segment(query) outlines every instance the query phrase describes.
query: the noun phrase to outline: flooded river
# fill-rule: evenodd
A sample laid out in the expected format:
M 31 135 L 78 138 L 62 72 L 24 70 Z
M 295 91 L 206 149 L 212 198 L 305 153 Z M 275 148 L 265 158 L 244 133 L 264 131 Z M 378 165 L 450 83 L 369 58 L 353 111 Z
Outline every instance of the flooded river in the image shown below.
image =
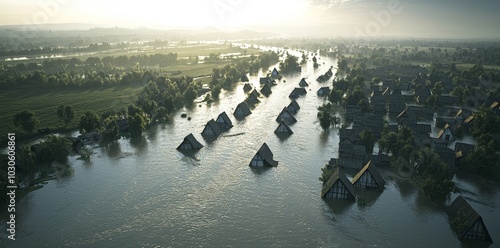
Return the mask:
M 418 189 L 399 180 L 389 172 L 385 172 L 387 184 L 383 193 L 366 192 L 367 206 L 358 206 L 356 202 L 336 204 L 320 198 L 321 183 L 318 179 L 322 168 L 331 157 L 336 157 L 339 139 L 337 128 L 324 132 L 316 119 L 317 108 L 324 101 L 315 94 L 319 88 L 331 83 L 318 83 L 314 80 L 332 65 L 336 66 L 336 61 L 321 56 L 320 63 L 326 63 L 314 71 L 311 60 L 301 75 L 287 76 L 272 89 L 273 93 L 267 98 L 263 96 L 251 115 L 237 122 L 232 114 L 237 104 L 244 100 L 243 84 L 220 94 L 220 101 L 183 110 L 193 119 L 181 118 L 179 111 L 172 124 L 155 126 L 139 140 L 122 140 L 106 148 L 95 147 L 90 164 L 71 156 L 70 161 L 75 175 L 65 179 L 52 181 L 18 201 L 17 212 L 16 241 L 11 242 L 2 231 L 0 247 L 275 247 L 461 247 L 460 243 L 450 229 L 447 216 L 441 208 L 428 201 Z M 498 185 L 474 179 L 455 177 L 457 186 L 465 190 L 463 194 L 482 217 L 496 245 L 500 244 L 500 211 L 500 191 Z M 275 120 L 283 107 L 290 103 L 288 95 L 303 76 L 310 84 L 307 95 L 296 100 L 301 108 L 296 117 L 298 122 L 290 126 L 294 133 L 287 140 L 281 140 L 273 133 L 278 124 Z M 222 111 L 226 111 L 235 126 L 212 143 L 207 143 L 200 135 L 207 121 L 218 116 Z M 267 143 L 279 162 L 278 167 L 265 170 L 254 170 L 247 165 L 263 142 Z M 205 146 L 193 157 L 186 157 L 175 149 L 190 132 Z M 258 76 L 250 77 L 252 85 L 259 86 Z M 6 230 L 6 219 L 2 219 L 1 229 Z

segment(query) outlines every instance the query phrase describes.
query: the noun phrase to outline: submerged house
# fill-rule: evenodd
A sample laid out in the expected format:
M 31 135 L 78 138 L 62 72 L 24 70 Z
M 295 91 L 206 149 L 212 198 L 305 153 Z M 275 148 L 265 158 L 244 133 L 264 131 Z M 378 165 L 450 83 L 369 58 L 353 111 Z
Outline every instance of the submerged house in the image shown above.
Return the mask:
M 271 86 L 276 85 L 276 81 L 270 77 L 268 75 L 267 77 L 263 77 L 259 79 L 260 84 L 265 84 L 269 86 Z
M 290 98 L 295 99 L 299 97 L 299 96 L 306 95 L 307 93 L 307 91 L 303 88 L 298 87 L 294 88 L 294 89 L 289 96 Z
M 203 130 L 201 134 L 205 136 L 219 136 L 223 131 L 220 127 L 218 123 L 217 123 L 212 119 L 209 121 L 208 121 Z
M 278 161 L 273 160 L 273 154 L 270 149 L 265 142 L 261 147 L 254 156 L 251 161 L 249 165 L 249 166 L 262 167 L 275 167 L 278 165 Z
M 303 77 L 299 83 L 300 88 L 301 87 L 306 87 L 310 85 L 306 82 L 305 77 L 304 79 Z
M 262 90 L 260 90 L 263 95 L 268 96 L 272 93 L 271 88 L 266 84 L 260 89 Z
M 328 87 L 321 87 L 317 92 L 317 94 L 319 97 L 323 97 L 328 95 L 330 92 L 330 88 Z
M 449 125 L 450 124 L 446 124 L 443 129 L 439 132 L 437 138 L 449 141 L 454 141 L 455 139 L 455 137 Z
M 227 130 L 233 127 L 232 122 L 228 116 L 225 111 L 220 114 L 219 115 L 216 120 L 217 124 L 219 124 L 219 127 L 223 130 Z
M 357 175 L 353 178 L 352 183 L 354 187 L 366 189 L 377 189 L 381 191 L 383 190 L 385 185 L 385 181 L 381 175 L 378 171 L 375 165 L 373 165 L 370 160 L 360 171 Z
M 492 239 L 483 221 L 481 216 L 473 209 L 465 199 L 465 198 L 460 195 L 455 199 L 447 209 L 447 213 L 450 219 L 450 223 L 452 223 L 452 227 L 457 236 L 459 240 L 479 240 L 488 242 L 493 243 Z M 459 227 L 454 227 L 453 223 L 458 221 L 465 223 L 458 223 Z M 459 228 L 462 230 L 457 230 Z
M 327 180 L 322 189 L 321 196 L 323 198 L 343 199 L 348 200 L 355 200 L 355 191 L 353 186 L 346 176 L 342 173 L 338 167 L 337 167 Z
M 252 86 L 248 83 L 245 83 L 243 87 L 243 89 L 246 93 L 247 92 L 251 90 L 252 90 Z
M 276 78 L 280 77 L 280 74 L 276 68 L 273 68 L 273 71 L 271 73 L 271 77 Z
M 259 102 L 260 102 L 258 98 L 259 94 L 257 90 L 255 88 L 249 95 L 247 99 L 247 101 L 251 104 L 255 104 Z
M 276 119 L 277 122 L 281 122 L 283 121 L 289 123 L 287 124 L 291 124 L 297 122 L 297 121 L 293 115 L 287 108 L 288 107 L 284 107 L 282 111 L 280 113 Z
M 246 103 L 247 102 L 243 102 L 239 104 L 238 104 L 233 114 L 236 118 L 243 118 L 251 114 L 252 113 L 250 109 Z
M 198 150 L 204 147 L 203 146 L 203 145 L 196 140 L 192 133 L 191 133 L 185 137 L 183 141 L 177 148 L 177 150 Z
M 287 107 L 288 111 L 293 114 L 295 115 L 298 111 L 299 109 L 300 111 L 300 107 L 296 100 L 292 100 L 288 106 Z
M 293 134 L 293 132 L 290 127 L 285 123 L 287 122 L 281 121 L 279 125 L 274 132 L 275 134 L 280 135 L 289 135 Z

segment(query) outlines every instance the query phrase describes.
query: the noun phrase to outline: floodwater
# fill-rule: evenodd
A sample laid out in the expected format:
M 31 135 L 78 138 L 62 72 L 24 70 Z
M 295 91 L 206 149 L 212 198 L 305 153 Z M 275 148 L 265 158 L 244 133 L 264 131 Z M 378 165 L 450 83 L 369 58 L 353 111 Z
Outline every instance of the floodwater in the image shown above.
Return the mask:
M 399 180 L 389 172 L 384 172 L 388 184 L 382 193 L 368 192 L 362 193 L 368 205 L 359 207 L 356 202 L 333 202 L 320 199 L 321 183 L 318 178 L 325 163 L 332 157 L 337 157 L 338 129 L 323 132 L 316 118 L 317 108 L 324 101 L 315 95 L 318 89 L 331 83 L 318 84 L 315 79 L 332 65 L 336 65 L 336 61 L 321 57 L 320 63 L 326 62 L 318 70 L 314 70 L 310 61 L 301 75 L 287 76 L 272 89 L 273 93 L 267 98 L 263 96 L 251 115 L 237 122 L 232 114 L 237 104 L 244 100 L 243 83 L 220 95 L 221 100 L 210 105 L 205 104 L 184 110 L 193 120 L 182 119 L 177 113 L 172 124 L 155 126 L 139 140 L 122 140 L 105 148 L 96 146 L 90 164 L 71 156 L 70 161 L 75 175 L 51 182 L 18 201 L 16 215 L 16 241 L 7 240 L 5 230 L 0 237 L 0 247 L 275 247 L 461 247 L 460 243 L 449 228 L 448 219 L 443 210 L 427 200 L 416 188 Z M 499 244 L 500 225 L 499 216 L 500 191 L 498 185 L 468 177 L 455 177 L 455 181 L 471 204 L 482 216 L 493 239 Z M 295 118 L 299 121 L 291 126 L 294 134 L 282 141 L 273 133 L 278 124 L 275 120 L 282 108 L 290 103 L 288 95 L 304 76 L 310 84 L 307 95 L 297 100 L 301 108 Z M 232 118 L 234 128 L 209 144 L 200 135 L 207 121 L 218 116 L 223 110 Z M 278 167 L 265 170 L 254 170 L 247 165 L 263 142 L 267 143 L 279 162 Z M 190 132 L 205 146 L 191 158 L 184 155 L 175 149 Z M 254 86 L 260 86 L 256 76 L 249 79 Z M 6 218 L 2 217 L 0 228 L 6 230 Z

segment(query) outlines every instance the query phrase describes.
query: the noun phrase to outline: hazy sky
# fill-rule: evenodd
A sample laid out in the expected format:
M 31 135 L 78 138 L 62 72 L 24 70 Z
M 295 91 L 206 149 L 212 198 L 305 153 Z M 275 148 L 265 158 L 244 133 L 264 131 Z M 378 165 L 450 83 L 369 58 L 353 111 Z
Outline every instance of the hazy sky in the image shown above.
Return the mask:
M 299 27 L 296 34 L 310 35 L 322 33 L 328 35 L 358 35 L 377 36 L 381 35 L 432 36 L 442 36 L 500 37 L 500 0 L 346 0 L 182 0 L 176 1 L 162 0 L 121 1 L 115 0 L 2 0 L 0 4 L 0 25 L 40 23 L 85 23 L 103 25 L 128 27 L 177 28 L 200 28 L 210 26 L 222 28 L 250 27 L 261 28 L 281 27 L 282 30 L 292 33 L 294 27 Z

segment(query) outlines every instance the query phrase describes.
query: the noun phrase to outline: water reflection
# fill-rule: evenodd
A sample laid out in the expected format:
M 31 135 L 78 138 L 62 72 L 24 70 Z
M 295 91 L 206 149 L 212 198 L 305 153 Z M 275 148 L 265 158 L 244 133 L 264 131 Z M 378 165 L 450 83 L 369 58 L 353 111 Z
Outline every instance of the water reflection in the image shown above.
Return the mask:
M 110 143 L 105 146 L 101 147 L 102 152 L 112 159 L 118 159 L 121 157 L 122 153 L 121 146 L 119 142 L 117 141 L 113 141 L 115 142 Z
M 457 181 L 460 183 L 456 183 L 456 187 L 458 188 L 459 192 L 465 192 L 470 194 L 477 195 L 475 192 L 481 192 L 481 195 L 488 197 L 495 197 L 496 193 L 496 188 L 494 184 L 491 180 L 487 180 L 478 176 L 467 174 L 462 173 L 464 172 L 457 172 L 455 175 L 455 180 L 453 181 Z
M 461 247 L 464 248 L 486 248 L 491 246 L 491 243 L 483 241 L 466 240 L 462 240 L 464 241 L 461 241 Z
M 292 134 L 286 133 L 276 133 L 276 135 L 278 138 L 280 142 L 281 143 L 285 142 L 291 135 Z
M 259 177 L 269 172 L 273 168 L 269 167 L 255 167 L 249 166 L 251 170 L 257 178 L 258 177 Z
M 335 216 L 343 215 L 348 210 L 354 205 L 355 201 L 351 201 L 334 199 L 324 198 L 324 202 L 329 206 L 329 208 L 334 215 L 336 215 L 332 218 L 335 219 Z
M 422 191 L 419 191 L 415 199 L 414 209 L 416 213 L 419 217 L 420 218 L 424 219 L 431 218 L 436 214 L 445 215 L 446 206 L 444 200 L 442 200 L 438 202 L 434 202 L 428 199 Z
M 377 200 L 382 193 L 382 191 L 374 190 L 368 190 L 356 188 L 356 192 L 358 199 L 362 199 L 363 204 L 358 204 L 361 208 L 373 205 Z
M 412 184 L 405 180 L 395 180 L 395 185 L 398 189 L 400 194 L 404 199 L 408 200 L 417 190 Z M 391 177 L 388 178 L 391 179 Z
M 146 154 L 148 146 L 148 144 L 147 140 L 144 136 L 141 136 L 137 137 L 132 137 L 130 140 L 130 145 L 135 148 L 136 148 L 136 155 L 138 155 L 138 156 Z

